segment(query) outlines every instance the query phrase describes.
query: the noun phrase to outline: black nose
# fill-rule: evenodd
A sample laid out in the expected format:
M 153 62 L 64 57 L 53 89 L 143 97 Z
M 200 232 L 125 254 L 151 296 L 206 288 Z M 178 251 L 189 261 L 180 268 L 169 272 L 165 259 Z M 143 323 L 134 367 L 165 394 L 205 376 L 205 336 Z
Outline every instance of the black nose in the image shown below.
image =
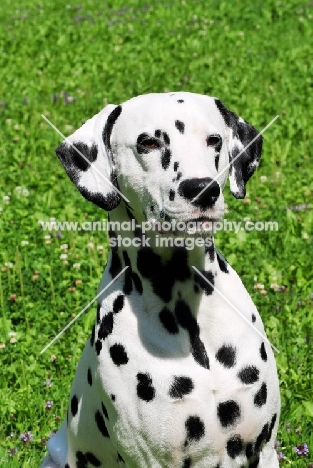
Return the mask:
M 203 209 L 211 208 L 214 205 L 220 194 L 220 187 L 217 182 L 210 178 L 193 178 L 191 179 L 187 179 L 181 182 L 178 189 L 178 193 L 183 197 L 194 205 L 202 208 Z

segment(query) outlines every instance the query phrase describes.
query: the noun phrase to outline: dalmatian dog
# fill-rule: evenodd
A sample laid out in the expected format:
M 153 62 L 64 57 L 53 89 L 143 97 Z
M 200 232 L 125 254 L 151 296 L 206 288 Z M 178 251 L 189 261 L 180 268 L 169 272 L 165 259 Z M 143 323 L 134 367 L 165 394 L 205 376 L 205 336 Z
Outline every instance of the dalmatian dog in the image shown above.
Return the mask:
M 274 446 L 279 418 L 280 401 L 276 364 L 260 316 L 240 279 L 214 245 L 213 232 L 204 229 L 208 222 L 222 219 L 224 208 L 223 188 L 229 176 L 231 193 L 237 198 L 244 198 L 246 184 L 259 163 L 262 144 L 261 137 L 253 127 L 228 109 L 216 98 L 185 92 L 141 95 L 119 105 L 108 105 L 59 146 L 56 152 L 69 177 L 84 197 L 110 213 L 110 255 L 100 286 L 95 323 L 79 363 L 70 395 L 67 417 L 56 434 L 47 442 L 48 454 L 41 464 L 41 468 L 244 468 L 274 468 L 279 466 Z M 190 233 L 178 231 L 179 223 L 195 222 L 196 228 Z M 194 248 L 188 248 L 187 241 L 194 240 Z M 149 223 L 151 230 L 142 229 Z

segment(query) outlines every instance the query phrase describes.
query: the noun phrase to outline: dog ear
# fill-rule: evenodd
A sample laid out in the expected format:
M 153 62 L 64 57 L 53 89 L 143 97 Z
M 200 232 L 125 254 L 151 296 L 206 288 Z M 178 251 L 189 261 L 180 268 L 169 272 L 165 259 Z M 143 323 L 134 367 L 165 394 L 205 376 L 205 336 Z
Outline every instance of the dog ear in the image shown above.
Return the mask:
M 262 145 L 262 136 L 255 128 L 231 111 L 226 108 L 218 99 L 214 100 L 225 122 L 227 129 L 227 143 L 229 156 L 230 170 L 229 175 L 231 191 L 235 198 L 244 198 L 246 193 L 245 186 L 247 182 L 253 174 L 258 166 L 261 157 Z
M 76 131 L 57 147 L 56 153 L 70 178 L 84 197 L 101 208 L 108 211 L 113 209 L 119 204 L 120 200 L 119 191 L 116 191 L 117 186 L 114 163 L 114 159 L 110 141 L 111 132 L 115 122 L 119 116 L 122 110 L 121 106 L 107 105 L 103 110 L 87 121 Z

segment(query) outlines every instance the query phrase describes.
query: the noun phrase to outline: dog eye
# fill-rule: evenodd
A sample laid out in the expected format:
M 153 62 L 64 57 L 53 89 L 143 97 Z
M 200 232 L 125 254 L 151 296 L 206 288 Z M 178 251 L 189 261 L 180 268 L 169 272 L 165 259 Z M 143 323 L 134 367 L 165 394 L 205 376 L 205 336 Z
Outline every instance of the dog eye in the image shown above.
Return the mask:
M 218 135 L 211 135 L 206 138 L 207 146 L 214 147 L 221 143 L 221 137 Z
M 151 139 L 147 139 L 142 142 L 141 143 L 141 144 L 144 148 L 149 150 L 158 149 L 160 148 L 160 145 L 158 141 L 154 139 L 150 138 Z
M 140 134 L 137 140 L 137 149 L 138 153 L 147 153 L 150 151 L 161 148 L 161 145 L 158 139 L 151 137 L 147 134 Z

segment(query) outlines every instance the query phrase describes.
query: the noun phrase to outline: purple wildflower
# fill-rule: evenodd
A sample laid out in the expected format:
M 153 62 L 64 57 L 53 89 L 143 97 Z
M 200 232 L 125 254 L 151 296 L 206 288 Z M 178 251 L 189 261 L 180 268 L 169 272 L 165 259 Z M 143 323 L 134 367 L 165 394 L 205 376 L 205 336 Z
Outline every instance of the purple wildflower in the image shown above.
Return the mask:
M 274 446 L 275 450 L 277 450 L 277 449 L 280 445 L 280 441 L 278 440 L 276 440 Z
M 294 446 L 294 451 L 300 456 L 307 456 L 309 452 L 309 451 L 308 447 L 306 443 L 302 443 L 304 444 L 298 444 L 295 448 Z
M 49 439 L 53 437 L 56 433 L 56 431 L 53 431 L 48 435 Z
M 24 104 L 28 104 L 29 102 L 30 101 L 26 98 L 24 98 L 23 101 Z
M 57 103 L 56 102 L 58 99 L 58 94 L 54 93 L 52 97 L 53 103 Z
M 33 436 L 31 432 L 29 431 L 26 433 L 22 433 L 20 436 L 20 440 L 26 443 L 29 442 L 31 442 L 33 440 Z
M 310 298 L 313 299 L 313 292 L 310 293 Z
M 53 401 L 52 400 L 48 400 L 45 405 L 46 410 L 47 409 L 51 409 L 53 405 Z
M 279 461 L 284 460 L 286 458 L 284 454 L 282 452 L 278 452 L 277 455 Z
M 17 453 L 18 451 L 18 449 L 14 447 L 15 448 L 11 448 L 7 450 L 9 451 L 7 452 L 10 457 L 11 457 Z
M 47 379 L 47 380 L 43 382 L 43 386 L 46 387 L 51 387 L 53 384 L 50 379 Z

